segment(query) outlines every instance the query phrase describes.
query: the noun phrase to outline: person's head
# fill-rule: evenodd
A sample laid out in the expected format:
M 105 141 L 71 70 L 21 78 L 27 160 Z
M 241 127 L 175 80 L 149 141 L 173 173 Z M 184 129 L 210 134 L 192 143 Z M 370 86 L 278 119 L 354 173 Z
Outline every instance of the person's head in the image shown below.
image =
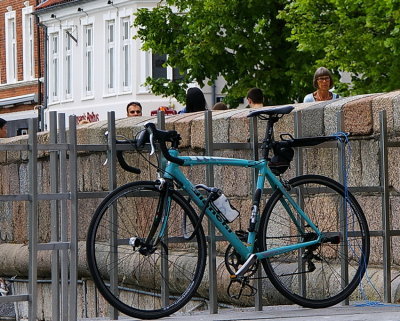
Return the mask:
M 212 108 L 212 110 L 226 110 L 228 109 L 226 104 L 222 102 L 219 102 L 215 104 Z
M 1 118 L 0 119 L 0 138 L 6 138 L 7 136 L 7 121 Z
M 127 112 L 127 117 L 133 117 L 142 116 L 142 107 L 140 103 L 138 102 L 130 102 L 127 106 L 126 108 Z
M 253 107 L 263 106 L 263 100 L 264 98 L 262 90 L 258 88 L 251 88 L 248 92 L 246 97 L 250 106 Z
M 314 88 L 318 89 L 322 86 L 326 87 L 330 90 L 334 85 L 334 83 L 333 78 L 331 73 L 327 68 L 323 67 L 319 67 L 314 74 L 313 80 L 313 84 Z
M 186 98 L 186 113 L 196 112 L 201 111 L 205 111 L 206 109 L 206 101 L 203 92 L 198 88 L 194 87 L 187 89 Z

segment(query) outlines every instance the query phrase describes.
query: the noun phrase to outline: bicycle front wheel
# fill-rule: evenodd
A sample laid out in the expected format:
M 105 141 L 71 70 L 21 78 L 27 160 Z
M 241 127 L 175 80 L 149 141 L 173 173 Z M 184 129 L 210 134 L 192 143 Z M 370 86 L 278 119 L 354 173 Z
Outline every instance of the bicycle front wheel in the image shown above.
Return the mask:
M 172 190 L 168 202 L 163 202 L 169 209 L 167 228 L 160 241 L 149 242 L 149 235 L 155 236 L 159 235 L 162 222 L 154 221 L 155 213 L 160 207 L 161 193 L 156 182 L 135 182 L 123 186 L 110 193 L 97 208 L 89 227 L 86 246 L 88 265 L 94 281 L 100 292 L 109 303 L 121 312 L 132 317 L 143 319 L 150 319 L 168 316 L 184 306 L 195 293 L 200 284 L 204 272 L 206 261 L 206 249 L 204 232 L 202 228 L 198 229 L 193 238 L 189 240 L 198 220 L 194 210 L 178 192 Z
M 367 222 L 360 206 L 352 194 L 345 190 L 341 184 L 329 178 L 316 175 L 305 175 L 294 178 L 287 183 L 289 191 L 311 220 L 323 235 L 321 241 L 314 245 L 281 254 L 262 260 L 264 269 L 272 284 L 286 297 L 295 303 L 310 308 L 322 308 L 334 305 L 348 298 L 360 282 L 365 272 L 369 257 L 369 232 Z M 260 248 L 265 251 L 285 246 L 316 240 L 318 236 L 304 219 L 300 219 L 298 213 L 285 199 L 281 191 L 277 190 L 271 197 L 266 206 L 260 224 Z

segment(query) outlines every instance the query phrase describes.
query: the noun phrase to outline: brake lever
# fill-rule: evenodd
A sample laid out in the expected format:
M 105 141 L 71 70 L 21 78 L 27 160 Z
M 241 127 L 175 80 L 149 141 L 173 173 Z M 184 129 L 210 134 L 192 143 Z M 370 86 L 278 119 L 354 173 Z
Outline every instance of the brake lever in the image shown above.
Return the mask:
M 153 139 L 153 132 L 150 133 L 149 141 L 150 139 L 151 150 L 149 155 L 153 155 L 155 153 L 155 149 Z

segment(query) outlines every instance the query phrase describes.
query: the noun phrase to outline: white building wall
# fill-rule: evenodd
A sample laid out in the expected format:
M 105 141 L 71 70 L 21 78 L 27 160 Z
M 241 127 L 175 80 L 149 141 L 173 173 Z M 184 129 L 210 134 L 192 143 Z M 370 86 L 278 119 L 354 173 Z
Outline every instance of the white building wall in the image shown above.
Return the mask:
M 183 107 L 173 99 L 153 95 L 142 85 L 147 76 L 151 75 L 151 53 L 141 51 L 139 40 L 131 40 L 131 63 L 130 67 L 131 83 L 131 90 L 123 92 L 120 82 L 121 72 L 120 67 L 121 63 L 120 41 L 121 17 L 129 16 L 132 24 L 134 18 L 132 14 L 140 7 L 153 7 L 159 1 L 115 1 L 110 4 L 103 0 L 99 1 L 95 0 L 80 3 L 46 11 L 38 15 L 42 23 L 48 27 L 48 34 L 59 32 L 59 42 L 60 68 L 58 81 L 60 94 L 59 99 L 54 101 L 51 96 L 52 73 L 48 73 L 49 92 L 48 107 L 46 111 L 46 116 L 51 111 L 55 111 L 65 113 L 67 117 L 72 114 L 79 116 L 90 114 L 96 116 L 100 120 L 106 120 L 108 111 L 115 111 L 117 119 L 126 117 L 126 105 L 132 101 L 139 101 L 143 107 L 143 115 L 150 115 L 151 111 L 159 107 L 174 104 L 178 111 Z M 106 23 L 107 19 L 116 19 L 116 77 L 118 84 L 114 93 L 108 93 L 106 89 L 106 74 L 105 70 L 106 58 Z M 84 67 L 84 26 L 89 23 L 93 24 L 93 70 L 94 74 L 93 95 L 89 97 L 85 96 Z M 65 62 L 64 51 L 65 40 L 63 35 L 67 28 L 78 43 L 72 42 L 73 62 L 72 74 L 73 80 L 72 94 L 70 98 L 66 99 L 64 94 L 66 78 L 63 72 Z M 212 107 L 213 95 L 221 96 L 219 92 L 222 87 L 220 79 L 214 91 L 212 87 L 208 86 L 203 89 L 209 107 Z M 51 52 L 48 52 L 48 70 L 51 71 Z M 131 27 L 131 37 L 135 32 Z

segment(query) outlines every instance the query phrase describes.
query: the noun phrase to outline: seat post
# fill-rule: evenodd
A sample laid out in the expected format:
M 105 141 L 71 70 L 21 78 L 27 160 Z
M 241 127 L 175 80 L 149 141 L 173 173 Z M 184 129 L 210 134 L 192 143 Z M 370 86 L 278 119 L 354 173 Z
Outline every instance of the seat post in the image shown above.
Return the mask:
M 266 131 L 261 148 L 263 153 L 263 158 L 268 161 L 268 157 L 271 145 L 273 134 L 273 128 L 274 124 L 278 119 L 274 117 L 269 117 L 268 119 Z

